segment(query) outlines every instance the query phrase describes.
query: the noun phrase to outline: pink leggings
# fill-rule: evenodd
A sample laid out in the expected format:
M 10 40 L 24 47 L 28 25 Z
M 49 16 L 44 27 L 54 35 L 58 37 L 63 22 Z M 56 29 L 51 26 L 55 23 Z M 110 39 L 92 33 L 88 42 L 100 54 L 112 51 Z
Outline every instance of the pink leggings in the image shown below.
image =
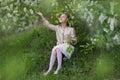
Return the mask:
M 60 67 L 61 69 L 62 59 L 62 53 L 59 48 L 52 50 L 51 56 L 50 59 L 49 68 L 47 72 L 50 72 L 52 70 L 54 63 L 56 59 L 57 56 L 58 65 L 56 71 L 59 71 Z

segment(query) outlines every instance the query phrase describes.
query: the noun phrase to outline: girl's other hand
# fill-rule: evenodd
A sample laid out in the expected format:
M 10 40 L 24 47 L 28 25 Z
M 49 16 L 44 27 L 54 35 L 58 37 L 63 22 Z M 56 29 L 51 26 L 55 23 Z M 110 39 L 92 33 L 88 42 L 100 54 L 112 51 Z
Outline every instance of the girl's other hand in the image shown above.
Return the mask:
M 77 44 L 77 41 L 76 40 L 72 40 L 72 44 L 75 45 Z

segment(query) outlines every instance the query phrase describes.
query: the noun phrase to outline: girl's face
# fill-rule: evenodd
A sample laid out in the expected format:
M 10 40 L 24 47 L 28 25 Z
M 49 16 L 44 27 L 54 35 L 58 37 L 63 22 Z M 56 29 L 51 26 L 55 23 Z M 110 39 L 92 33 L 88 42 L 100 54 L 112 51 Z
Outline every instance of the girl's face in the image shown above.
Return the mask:
M 62 23 L 66 23 L 67 21 L 67 15 L 66 14 L 62 14 L 59 19 L 59 22 Z

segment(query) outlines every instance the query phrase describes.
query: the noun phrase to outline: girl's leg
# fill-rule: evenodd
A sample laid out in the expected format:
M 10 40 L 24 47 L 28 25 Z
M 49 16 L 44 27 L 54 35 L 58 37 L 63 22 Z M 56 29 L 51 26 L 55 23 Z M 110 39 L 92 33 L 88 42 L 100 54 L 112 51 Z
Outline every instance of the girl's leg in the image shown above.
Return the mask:
M 62 51 L 61 53 L 60 49 L 57 48 L 56 50 L 57 54 L 58 65 L 56 71 L 55 70 L 54 74 L 57 74 L 61 67 L 62 61 Z
M 52 53 L 50 59 L 49 68 L 46 73 L 43 74 L 46 75 L 52 70 L 56 57 L 57 54 L 55 48 L 53 51 L 52 49 Z

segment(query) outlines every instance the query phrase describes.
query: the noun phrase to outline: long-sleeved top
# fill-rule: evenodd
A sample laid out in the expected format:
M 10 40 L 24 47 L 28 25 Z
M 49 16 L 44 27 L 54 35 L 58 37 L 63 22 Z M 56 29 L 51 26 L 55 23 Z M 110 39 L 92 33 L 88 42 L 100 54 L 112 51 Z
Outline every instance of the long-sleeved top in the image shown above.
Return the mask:
M 43 22 L 44 25 L 52 30 L 54 30 L 56 32 L 57 44 L 57 45 L 65 43 L 69 43 L 68 42 L 73 40 L 76 41 L 77 41 L 75 33 L 75 29 L 71 27 L 67 26 L 68 27 L 63 28 L 59 25 L 54 25 L 49 23 L 49 21 L 45 20 Z

